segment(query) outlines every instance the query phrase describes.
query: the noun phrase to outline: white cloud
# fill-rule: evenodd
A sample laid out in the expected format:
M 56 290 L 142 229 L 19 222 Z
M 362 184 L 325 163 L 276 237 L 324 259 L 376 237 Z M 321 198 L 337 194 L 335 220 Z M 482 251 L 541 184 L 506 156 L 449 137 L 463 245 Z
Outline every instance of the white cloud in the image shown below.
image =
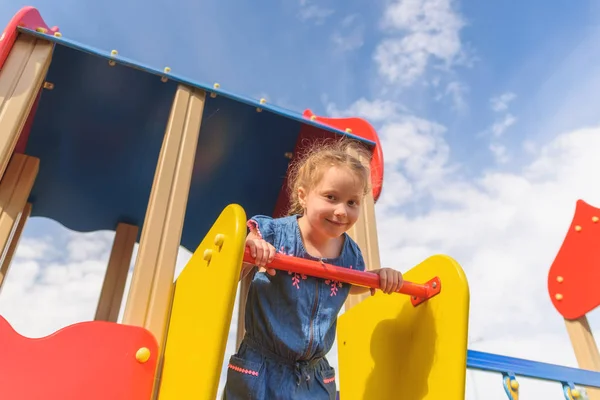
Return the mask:
M 515 93 L 510 92 L 506 92 L 499 96 L 494 97 L 490 99 L 490 104 L 493 111 L 498 112 L 507 110 L 509 103 L 513 101 L 516 97 Z
M 24 230 L 23 237 L 15 255 L 0 296 L 0 314 L 6 317 L 20 333 L 27 336 L 36 337 L 47 335 L 69 324 L 94 318 L 95 311 L 106 269 L 115 232 L 76 233 L 55 224 L 56 234 L 39 238 L 29 237 L 28 226 L 34 221 L 30 221 Z M 180 249 L 177 260 L 176 277 L 191 255 L 186 249 Z M 138 248 L 136 243 L 134 250 L 126 288 L 128 290 Z M 125 307 L 126 297 L 122 301 L 121 315 Z
M 61 237 L 51 236 L 36 239 L 28 237 L 27 225 L 24 231 L 23 246 L 18 247 L 0 295 L 0 314 L 7 318 L 16 330 L 25 336 L 36 337 L 45 336 L 69 324 L 93 319 L 108 258 L 108 251 L 101 252 L 100 249 L 111 249 L 111 235 L 106 232 L 99 232 L 91 234 L 75 234 L 60 226 Z M 48 257 L 47 249 L 52 249 L 56 257 Z M 65 240 L 68 244 L 66 248 L 60 248 Z
M 460 178 L 460 165 L 452 164 L 449 157 L 450 147 L 444 137 L 445 128 L 439 124 L 402 113 L 389 102 L 369 102 L 363 99 L 349 107 L 355 115 L 386 117 L 376 119 L 383 146 L 386 172 L 383 192 L 376 208 L 382 264 L 405 271 L 433 254 L 444 253 L 454 257 L 466 271 L 471 291 L 470 336 L 483 338 L 483 342 L 475 347 L 488 351 L 577 367 L 562 319 L 551 304 L 546 286 L 548 270 L 563 240 L 572 217 L 576 200 L 581 197 L 592 204 L 600 205 L 600 187 L 589 183 L 600 180 L 600 159 L 596 158 L 596 149 L 600 148 L 600 126 L 565 133 L 535 148 L 529 163 L 521 169 L 483 171 L 473 181 Z M 471 382 L 469 390 L 474 386 L 480 386 L 479 398 L 485 394 L 486 399 L 505 399 L 499 376 L 475 372 L 468 375 L 476 377 L 476 383 Z M 530 393 L 534 398 L 561 399 L 560 385 L 520 379 L 525 385 L 521 394 Z M 599 322 L 598 315 L 590 313 L 591 324 Z M 487 389 L 495 386 L 497 394 L 488 395 Z M 503 149 L 496 149 L 501 157 L 507 156 Z
M 507 153 L 507 149 L 505 145 L 495 143 L 491 143 L 489 147 L 490 150 L 494 156 L 495 161 L 498 163 L 503 164 L 507 163 L 510 159 L 510 158 Z
M 353 106 L 384 121 L 380 132 L 385 143 L 387 168 L 384 191 L 377 208 L 381 255 L 383 264 L 405 270 L 434 253 L 446 253 L 456 258 L 466 271 L 472 292 L 470 329 L 472 338 L 483 338 L 481 342 L 474 341 L 472 348 L 542 361 L 576 366 L 563 322 L 550 303 L 546 288 L 547 271 L 564 237 L 577 198 L 583 198 L 594 204 L 600 204 L 600 187 L 588 184 L 599 179 L 600 164 L 595 149 L 600 148 L 600 127 L 565 133 L 540 147 L 528 165 L 518 172 L 486 172 L 473 182 L 463 181 L 456 175 L 448 157 L 449 147 L 443 136 L 444 128 L 436 123 L 392 112 L 392 102 L 370 104 L 363 101 Z M 18 251 L 0 298 L 0 312 L 24 335 L 36 337 L 48 334 L 68 324 L 93 318 L 113 235 L 106 232 L 79 234 L 61 230 L 61 234 L 34 239 L 26 230 L 24 239 Z M 504 399 L 499 375 L 469 372 L 468 399 L 475 399 L 473 389 L 489 400 Z M 528 393 L 534 398 L 561 399 L 560 388 L 555 384 L 520 379 L 523 397 Z M 63 259 L 45 262 L 47 249 L 58 249 Z M 398 211 L 397 204 L 413 207 L 421 202 L 428 204 L 416 212 Z M 235 317 L 225 358 L 234 351 Z M 189 257 L 189 253 L 182 251 L 178 259 L 177 274 Z M 593 325 L 600 320 L 595 313 L 589 317 Z M 329 355 L 335 366 L 335 350 Z M 63 241 L 69 243 L 61 249 Z
M 26 237 L 24 234 L 19 243 L 17 256 L 24 260 L 38 260 L 56 257 L 61 252 L 57 249 L 51 247 L 50 242 L 51 238 L 40 239 L 36 238 Z
M 437 67 L 448 68 L 462 60 L 464 56 L 460 35 L 460 30 L 464 27 L 465 23 L 462 18 L 455 10 L 453 0 L 397 0 L 389 4 L 384 11 L 383 26 L 388 36 L 377 47 L 374 57 L 381 75 L 390 83 L 406 86 L 410 86 L 425 73 L 428 63 L 433 59 L 442 63 Z
M 299 5 L 300 7 L 298 15 L 301 20 L 306 21 L 314 21 L 315 24 L 320 25 L 324 23 L 334 12 L 334 10 L 329 8 L 323 7 L 314 3 L 313 1 L 309 0 L 299 0 Z
M 542 334 L 531 337 L 520 335 L 516 333 L 501 340 L 496 340 L 476 342 L 469 346 L 480 351 L 497 352 L 498 349 L 503 349 L 503 355 L 514 357 L 537 360 L 544 359 L 545 362 L 577 368 L 577 363 L 573 352 L 567 344 L 569 339 L 565 331 L 559 334 Z M 506 400 L 507 398 L 502 386 L 502 379 L 500 374 L 469 369 L 467 373 L 467 383 L 466 400 Z M 539 380 L 531 378 L 517 377 L 520 387 L 520 398 L 552 400 L 564 400 L 561 384 L 557 382 Z M 596 337 L 599 337 L 600 331 L 596 331 Z
M 507 113 L 502 120 L 497 121 L 492 125 L 490 129 L 493 136 L 498 137 L 502 136 L 503 133 L 516 122 L 516 117 L 509 113 Z
M 441 93 L 436 96 L 436 100 L 440 100 L 446 97 L 450 97 L 452 104 L 453 108 L 457 111 L 461 112 L 468 109 L 468 105 L 465 99 L 465 95 L 469 90 L 466 84 L 458 81 L 452 81 L 447 84 L 445 90 Z
M 446 128 L 440 124 L 411 115 L 407 108 L 392 100 L 373 100 L 359 99 L 345 111 L 329 106 L 330 114 L 361 115 L 382 127 L 379 131 L 385 152 L 386 170 L 384 190 L 377 207 L 380 247 L 383 264 L 405 270 L 434 253 L 446 253 L 456 258 L 466 270 L 471 289 L 471 338 L 482 338 L 481 342 L 473 341 L 471 348 L 572 366 L 576 364 L 562 320 L 552 307 L 545 286 L 547 271 L 561 243 L 572 215 L 575 200 L 580 197 L 600 206 L 600 189 L 589 182 L 597 182 L 600 168 L 594 149 L 600 148 L 600 128 L 566 132 L 549 142 L 527 141 L 524 145 L 529 151 L 531 162 L 519 171 L 482 172 L 474 181 L 466 181 L 459 176 L 460 168 L 450 161 L 451 148 L 444 138 Z M 68 324 L 93 318 L 112 238 L 110 233 L 76 234 L 62 229 L 59 237 L 33 238 L 27 228 L 0 298 L 0 312 L 23 334 L 34 337 L 48 334 Z M 440 77 L 425 77 L 429 65 L 446 68 L 464 61 L 465 51 L 459 35 L 465 23 L 450 0 L 399 0 L 389 3 L 383 21 L 386 37 L 377 48 L 374 57 L 381 76 L 394 85 L 405 86 L 422 79 L 442 88 Z M 505 400 L 499 375 L 468 372 L 467 399 Z M 520 378 L 522 398 L 563 399 L 559 385 Z M 309 0 L 300 0 L 299 19 L 322 25 L 334 12 Z M 515 95 L 509 92 L 490 100 L 490 108 L 504 116 Z M 351 40 L 355 21 L 348 18 L 338 39 L 351 49 L 363 40 Z M 502 160 L 506 159 L 508 148 L 493 141 L 489 148 Z M 237 307 L 230 332 L 226 358 L 233 352 Z M 446 84 L 446 96 L 460 93 L 461 83 Z M 190 256 L 188 252 L 179 252 L 177 274 Z M 553 87 L 539 95 L 551 98 L 558 91 Z M 497 127 L 500 137 L 514 121 Z M 599 314 L 591 313 L 591 324 L 600 322 Z M 558 107 L 572 119 L 571 107 Z M 337 365 L 335 348 L 330 355 L 333 364 Z M 584 80 L 590 91 L 596 86 Z
M 361 116 L 371 122 L 380 122 L 394 118 L 401 112 L 406 111 L 406 108 L 402 105 L 400 103 L 388 100 L 376 100 L 370 101 L 364 98 L 360 98 L 352 104 L 346 110 L 340 110 L 335 104 L 331 103 L 327 104 L 327 113 L 333 117 L 344 117 Z
M 365 25 L 358 14 L 351 14 L 344 18 L 337 29 L 333 33 L 331 39 L 337 49 L 345 52 L 355 50 L 363 46 L 364 42 L 364 35 Z
M 509 111 L 509 104 L 516 98 L 516 94 L 510 92 L 506 92 L 498 96 L 490 98 L 490 108 L 496 113 L 503 113 L 502 117 L 499 117 L 486 129 L 479 134 L 483 136 L 490 136 L 490 143 L 488 147 L 492 154 L 496 163 L 499 164 L 505 164 L 509 162 L 511 157 L 508 147 L 499 140 L 504 136 L 505 132 L 517 122 L 517 118 Z
M 386 178 L 393 182 L 393 187 L 388 188 L 385 184 L 383 191 L 387 194 L 380 199 L 378 206 L 383 208 L 400 206 L 421 197 L 425 194 L 424 190 L 444 180 L 446 176 L 456 170 L 456 166 L 449 162 L 450 149 L 443 136 L 447 128 L 437 123 L 417 117 L 407 112 L 404 107 L 394 101 L 376 100 L 371 102 L 363 98 L 355 102 L 345 111 L 341 111 L 333 104 L 328 105 L 328 111 L 337 116 L 360 116 L 378 125 L 377 129 L 384 152 Z M 398 203 L 399 199 L 403 199 L 403 203 Z

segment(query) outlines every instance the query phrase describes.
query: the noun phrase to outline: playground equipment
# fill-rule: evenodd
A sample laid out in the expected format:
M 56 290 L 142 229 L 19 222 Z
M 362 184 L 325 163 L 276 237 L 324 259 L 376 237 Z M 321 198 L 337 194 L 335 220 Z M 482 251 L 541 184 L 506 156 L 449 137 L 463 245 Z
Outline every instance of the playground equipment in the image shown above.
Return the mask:
M 203 85 L 172 74 L 169 67 L 158 70 L 122 58 L 116 50 L 109 52 L 92 49 L 62 37 L 57 27 L 47 27 L 36 8 L 25 7 L 14 16 L 0 38 L 0 246 L 4 251 L 0 266 L 0 290 L 28 216 L 48 216 L 75 231 L 116 230 L 116 234 L 94 321 L 85 321 L 66 327 L 47 337 L 34 340 L 22 337 L 0 315 L 0 398 L 37 399 L 215 399 L 245 251 L 246 215 L 265 214 L 282 215 L 288 203 L 286 184 L 288 163 L 303 152 L 307 140 L 345 136 L 371 149 L 372 192 L 362 205 L 361 217 L 350 233 L 362 249 L 369 270 L 380 266 L 374 206 L 381 192 L 383 179 L 383 152 L 375 131 L 366 121 L 357 118 L 335 119 L 319 117 L 308 110 L 300 116 L 261 100 L 257 101 L 224 91 L 218 84 Z M 398 295 L 350 296 L 338 324 L 340 397 L 345 399 L 463 400 L 467 367 L 498 372 L 510 398 L 518 398 L 517 374 L 560 382 L 566 396 L 579 395 L 574 385 L 600 387 L 600 374 L 467 350 L 469 295 L 467 280 L 460 266 L 448 256 L 438 255 L 425 260 L 405 274 L 406 283 Z M 359 273 L 279 255 L 271 266 L 285 271 L 374 287 L 378 284 L 371 272 Z M 134 243 L 140 243 L 122 323 L 116 323 Z M 173 284 L 178 246 L 195 251 L 187 265 Z M 239 304 L 243 311 L 245 281 L 241 285 Z M 238 320 L 238 341 L 244 331 L 243 318 Z
M 592 206 L 582 200 L 578 200 L 576 206 L 573 218 L 563 243 L 549 271 L 548 280 L 548 288 L 551 300 L 558 312 L 563 316 L 578 363 L 581 368 L 589 370 L 600 371 L 600 354 L 590 328 L 586 315 L 600 304 L 600 293 L 595 286 L 600 280 L 600 254 L 597 250 L 597 246 L 600 240 L 600 209 Z M 590 400 L 600 400 L 600 389 L 593 388 L 588 390 Z

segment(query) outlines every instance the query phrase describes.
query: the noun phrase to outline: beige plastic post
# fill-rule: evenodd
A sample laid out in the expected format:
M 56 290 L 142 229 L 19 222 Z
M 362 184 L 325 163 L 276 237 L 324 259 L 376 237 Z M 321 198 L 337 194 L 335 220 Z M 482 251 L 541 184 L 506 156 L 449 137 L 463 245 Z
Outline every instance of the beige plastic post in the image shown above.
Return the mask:
M 25 207 L 39 169 L 39 159 L 21 154 L 14 154 L 8 165 L 4 176 L 0 182 L 0 248 L 5 252 L 15 225 L 21 213 Z
M 575 320 L 565 320 L 566 327 L 571 341 L 579 368 L 594 371 L 600 372 L 600 355 L 589 324 L 585 315 Z M 585 387 L 589 400 L 600 400 L 600 388 Z
M 162 349 L 166 319 L 168 315 L 172 293 L 176 260 L 180 243 L 189 190 L 205 100 L 205 92 L 179 86 L 174 101 L 159 158 L 141 236 L 139 248 L 124 316 L 123 323 L 145 327 L 154 334 Z
M 379 269 L 381 265 L 376 224 L 375 208 L 375 204 L 372 192 L 369 192 L 365 198 L 361 206 L 361 214 L 358 220 L 348 233 L 359 246 L 361 250 L 368 270 Z M 346 311 L 370 296 L 369 292 L 359 295 L 349 295 L 345 303 L 345 309 Z M 361 161 L 367 165 L 368 161 L 361 158 Z
M 95 320 L 99 320 L 111 322 L 117 322 L 132 255 L 138 234 L 138 227 L 133 225 L 122 223 L 118 223 L 109 261 L 104 280 L 95 316 Z
M 8 247 L 5 252 L 0 265 L 0 294 L 2 289 L 3 283 L 8 273 L 11 263 L 13 257 L 19 242 L 25 225 L 31 213 L 32 206 L 31 203 L 27 203 L 22 211 L 17 218 L 18 222 L 15 224 L 15 228 L 12 233 Z
M 238 311 L 237 324 L 236 345 L 236 349 L 238 348 L 242 341 L 245 334 L 245 311 L 248 294 L 251 282 L 254 275 L 251 271 L 240 281 L 239 288 Z
M 0 177 L 2 177 L 18 140 L 21 131 L 26 121 L 32 106 L 41 87 L 51 61 L 53 46 L 50 42 L 25 35 L 19 35 L 0 73 Z

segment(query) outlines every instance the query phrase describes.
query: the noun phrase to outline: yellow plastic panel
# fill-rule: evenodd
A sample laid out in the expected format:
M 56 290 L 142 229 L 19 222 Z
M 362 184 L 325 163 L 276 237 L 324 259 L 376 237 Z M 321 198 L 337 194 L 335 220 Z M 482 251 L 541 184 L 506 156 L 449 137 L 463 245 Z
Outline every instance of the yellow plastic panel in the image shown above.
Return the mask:
M 217 395 L 220 374 L 227 342 L 242 262 L 246 235 L 246 216 L 244 210 L 238 205 L 233 204 L 225 208 L 176 281 L 171 315 L 168 328 L 164 359 L 164 363 L 158 398 L 162 400 L 179 400 L 183 399 L 214 400 Z
M 441 280 L 441 293 L 416 307 L 411 304 L 409 296 L 397 294 L 387 295 L 380 292 L 350 309 L 338 319 L 338 340 L 340 383 L 340 398 L 344 400 L 365 399 L 434 400 L 464 400 L 465 387 L 469 304 L 469 292 L 467 280 L 461 267 L 451 258 L 444 256 L 432 256 L 406 273 L 404 279 L 417 283 L 424 283 L 437 275 Z

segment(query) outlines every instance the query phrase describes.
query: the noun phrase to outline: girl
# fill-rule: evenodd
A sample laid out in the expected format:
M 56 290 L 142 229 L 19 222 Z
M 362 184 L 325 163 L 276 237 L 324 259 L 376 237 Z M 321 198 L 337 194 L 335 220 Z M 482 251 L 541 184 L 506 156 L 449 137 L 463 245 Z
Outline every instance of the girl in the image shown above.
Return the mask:
M 369 156 L 365 150 L 346 139 L 316 146 L 290 171 L 291 206 L 289 216 L 275 219 L 264 216 L 255 216 L 247 222 L 250 229 L 246 243 L 259 269 L 253 278 L 248 295 L 245 314 L 246 333 L 237 353 L 230 358 L 225 389 L 225 400 L 248 399 L 336 399 L 335 372 L 325 357 L 335 340 L 337 317 L 348 295 L 362 293 L 370 289 L 293 273 L 285 273 L 263 268 L 272 260 L 277 252 L 362 271 L 366 268 L 360 249 L 347 233 L 359 217 L 361 202 L 369 190 L 369 170 L 349 150 Z M 378 272 L 382 291 L 389 293 L 396 291 L 402 284 L 401 272 L 385 268 L 371 272 Z M 255 265 L 243 265 L 243 278 Z

